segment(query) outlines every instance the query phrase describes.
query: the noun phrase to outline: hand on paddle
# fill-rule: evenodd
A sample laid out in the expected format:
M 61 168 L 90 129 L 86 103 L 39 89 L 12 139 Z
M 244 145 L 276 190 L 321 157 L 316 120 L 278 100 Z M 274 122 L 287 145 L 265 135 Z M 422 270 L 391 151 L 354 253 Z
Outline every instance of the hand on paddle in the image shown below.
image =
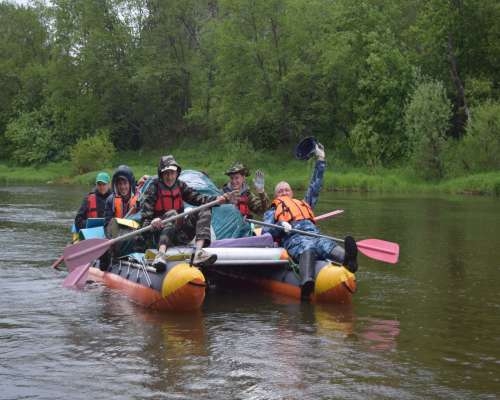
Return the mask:
M 292 225 L 289 223 L 285 221 L 281 221 L 283 222 L 280 222 L 281 227 L 283 228 L 284 232 L 288 234 L 289 233 L 292 231 Z
M 112 245 L 118 242 L 123 241 L 153 229 L 151 224 L 139 229 L 112 239 L 100 239 L 96 238 L 84 240 L 65 248 L 63 255 L 64 260 L 69 270 L 71 271 L 66 280 L 67 285 L 71 287 L 76 287 L 81 278 L 90 267 L 92 261 L 97 259 L 110 249 Z M 216 206 L 221 203 L 218 197 L 216 200 L 210 202 L 197 207 L 192 208 L 181 213 L 173 216 L 162 221 L 162 225 L 169 223 L 193 213 Z
M 258 193 L 262 193 L 264 190 L 265 183 L 264 174 L 261 170 L 256 170 L 254 179 L 253 180 L 254 185 L 256 190 Z
M 161 218 L 157 217 L 158 218 L 153 219 L 150 224 L 152 227 L 152 229 L 157 231 L 162 229 L 164 225 L 163 226 L 163 222 Z
M 217 199 L 219 202 L 220 203 L 231 203 L 235 204 L 237 201 L 240 194 L 238 190 L 232 190 L 234 191 L 224 193 L 223 195 L 217 197 Z
M 393 264 L 397 263 L 399 258 L 399 244 L 396 243 L 378 239 L 367 239 L 356 242 L 357 246 L 361 253 L 373 259 Z M 336 241 L 344 244 L 344 240 L 342 239 L 313 232 L 299 230 L 292 228 L 290 224 L 283 222 L 278 223 L 280 224 L 273 224 L 248 218 L 246 218 L 246 221 L 259 225 L 275 228 L 294 233 L 319 238 L 324 238 Z M 284 225 L 286 223 L 289 227 L 289 228 Z

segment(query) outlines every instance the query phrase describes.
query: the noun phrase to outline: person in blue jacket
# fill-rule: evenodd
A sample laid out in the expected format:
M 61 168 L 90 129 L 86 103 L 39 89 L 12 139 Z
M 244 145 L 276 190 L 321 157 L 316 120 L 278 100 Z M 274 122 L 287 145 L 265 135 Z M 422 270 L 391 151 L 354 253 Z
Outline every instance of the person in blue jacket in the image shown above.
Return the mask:
M 301 297 L 306 300 L 314 290 L 315 274 L 315 264 L 317 259 L 329 259 L 343 265 L 352 272 L 357 271 L 357 246 L 355 240 L 350 236 L 345 237 L 344 249 L 333 240 L 325 238 L 316 238 L 295 233 L 290 230 L 294 229 L 316 233 L 320 232 L 316 225 L 313 210 L 318 200 L 323 181 L 324 172 L 326 167 L 324 147 L 318 143 L 314 151 L 316 157 L 315 168 L 304 199 L 300 200 L 293 198 L 293 191 L 288 182 L 283 181 L 278 183 L 275 188 L 275 196 L 270 209 L 265 212 L 263 222 L 280 225 L 281 229 L 273 227 L 263 227 L 263 233 L 268 232 L 285 248 L 294 261 L 299 263 L 301 279 Z

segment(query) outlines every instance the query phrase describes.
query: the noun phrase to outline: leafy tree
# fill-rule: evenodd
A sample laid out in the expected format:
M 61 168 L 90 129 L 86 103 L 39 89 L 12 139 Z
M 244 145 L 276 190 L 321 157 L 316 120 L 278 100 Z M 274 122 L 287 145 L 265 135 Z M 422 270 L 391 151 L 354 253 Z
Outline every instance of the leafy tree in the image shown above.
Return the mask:
M 338 128 L 346 137 L 352 155 L 360 162 L 374 167 L 381 164 L 392 165 L 400 161 L 404 154 L 405 146 L 402 124 L 403 103 L 414 82 L 414 67 L 410 61 L 401 42 L 402 28 L 411 18 L 406 6 L 410 2 L 401 1 L 397 3 L 382 0 L 359 3 L 341 0 L 332 7 L 329 27 L 322 43 L 324 50 L 321 61 L 325 72 L 325 82 L 329 89 L 329 96 L 332 100 L 332 111 L 335 123 L 330 125 Z
M 375 133 L 377 137 L 371 158 L 381 164 L 389 165 L 402 158 L 406 149 L 403 133 L 403 104 L 414 78 L 412 67 L 402 53 L 395 47 L 391 35 L 381 37 L 377 34 L 367 36 L 368 55 L 364 61 L 365 70 L 361 71 L 358 79 L 357 90 L 358 97 L 353 109 L 358 120 L 353 130 L 357 136 Z M 354 153 L 359 156 L 361 151 L 355 144 L 361 141 L 351 140 Z M 369 130 L 363 132 L 357 124 L 368 126 Z
M 191 0 L 181 2 L 172 0 L 164 1 L 154 0 L 145 2 L 145 16 L 142 20 L 138 40 L 138 48 L 134 58 L 135 70 L 132 80 L 135 89 L 134 102 L 135 110 L 134 115 L 140 127 L 143 143 L 147 146 L 169 145 L 178 140 L 185 134 L 187 124 L 184 118 L 192 104 L 192 98 L 194 67 L 199 60 L 200 48 L 200 25 L 209 13 L 208 5 L 203 2 Z
M 469 171 L 474 172 L 498 171 L 500 167 L 500 103 L 496 102 L 487 102 L 471 110 L 472 112 L 472 118 L 471 122 L 467 128 L 462 145 L 465 151 L 461 153 L 465 156 L 462 161 L 467 165 Z
M 220 19 L 215 23 L 210 35 L 210 41 L 215 53 L 214 61 L 216 74 L 211 106 L 212 113 L 211 120 L 223 139 L 230 144 L 236 140 L 246 141 L 256 147 L 275 147 L 282 143 L 292 143 L 301 135 L 331 131 L 331 102 L 327 95 L 325 82 L 319 61 L 321 57 L 321 36 L 323 29 L 328 27 L 328 20 L 324 1 L 286 1 L 282 0 L 260 1 L 224 1 L 220 3 Z
M 48 105 L 57 117 L 58 128 L 73 138 L 72 144 L 78 138 L 102 128 L 109 128 L 114 141 L 122 148 L 126 147 L 131 128 L 127 120 L 132 106 L 130 100 L 132 90 L 129 83 L 129 68 L 130 38 L 128 31 L 118 17 L 115 1 L 110 0 L 102 1 L 98 0 L 82 1 L 55 0 L 52 4 L 49 13 L 54 28 L 53 35 L 54 44 L 53 59 L 49 67 L 51 77 L 48 90 L 51 95 L 48 101 Z
M 47 109 L 42 109 L 23 113 L 17 118 L 9 123 L 5 133 L 5 137 L 9 144 L 10 155 L 12 160 L 22 165 L 40 164 L 56 160 L 63 154 L 63 148 L 56 132 L 53 128 L 50 114 Z
M 48 58 L 47 32 L 39 17 L 38 13 L 33 9 L 16 6 L 3 1 L 0 5 L 0 134 L 0 156 L 6 156 L 7 143 L 4 134 L 8 123 L 22 112 L 30 112 L 41 106 L 43 102 L 43 91 L 45 79 L 45 73 L 44 66 Z
M 442 156 L 446 140 L 446 133 L 450 126 L 451 110 L 451 104 L 446 95 L 446 91 L 442 82 L 436 81 L 424 81 L 418 85 L 414 92 L 411 96 L 405 111 L 405 120 L 406 130 L 410 145 L 410 157 L 416 174 L 430 180 L 443 178 L 444 173 L 444 168 Z
M 416 20 L 411 29 L 412 34 L 408 39 L 409 48 L 414 49 L 410 53 L 423 72 L 427 75 L 444 82 L 453 102 L 454 108 L 453 127 L 450 131 L 451 135 L 458 139 L 464 132 L 470 115 L 470 105 L 475 99 L 467 97 L 473 93 L 467 91 L 466 82 L 479 78 L 495 82 L 493 86 L 498 88 L 498 76 L 496 72 L 500 56 L 500 48 L 496 39 L 500 33 L 500 7 L 498 2 L 477 0 L 423 0 L 419 6 Z M 500 94 L 496 89 L 495 98 Z

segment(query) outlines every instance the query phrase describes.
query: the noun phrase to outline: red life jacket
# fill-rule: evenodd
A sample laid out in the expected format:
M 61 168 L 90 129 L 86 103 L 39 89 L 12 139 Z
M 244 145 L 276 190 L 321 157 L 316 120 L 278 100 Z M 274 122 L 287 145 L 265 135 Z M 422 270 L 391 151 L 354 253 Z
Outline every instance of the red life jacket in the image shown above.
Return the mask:
M 302 220 L 307 219 L 313 222 L 315 221 L 314 214 L 309 204 L 302 200 L 295 199 L 288 196 L 282 196 L 275 199 L 272 204 L 276 208 L 275 213 L 275 221 L 284 221 L 288 222 Z
M 237 201 L 236 206 L 238 208 L 240 212 L 243 216 L 248 217 L 250 216 L 249 200 L 249 196 L 248 194 L 244 194 L 239 197 L 238 203 Z
M 154 210 L 156 216 L 163 215 L 167 211 L 171 210 L 175 210 L 179 213 L 184 211 L 184 207 L 181 190 L 178 185 L 171 189 L 167 189 L 158 183 L 157 186 L 157 196 L 155 205 Z
M 130 209 L 134 208 L 137 202 L 137 194 L 136 194 L 126 203 L 124 204 L 123 198 L 119 195 L 115 195 L 114 200 L 114 217 L 119 218 L 124 218 L 129 211 Z
M 87 213 L 86 218 L 97 218 L 98 216 L 97 201 L 96 195 L 93 191 L 87 195 Z

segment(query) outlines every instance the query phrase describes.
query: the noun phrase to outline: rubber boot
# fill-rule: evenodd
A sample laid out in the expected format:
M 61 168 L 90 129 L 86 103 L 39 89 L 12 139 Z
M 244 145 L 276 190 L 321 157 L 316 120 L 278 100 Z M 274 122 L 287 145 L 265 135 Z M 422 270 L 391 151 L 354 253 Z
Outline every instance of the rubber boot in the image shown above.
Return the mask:
M 111 255 L 110 251 L 106 251 L 99 259 L 99 268 L 100 270 L 105 272 L 108 271 L 108 270 L 111 265 Z
M 357 256 L 358 252 L 357 245 L 353 237 L 347 235 L 344 240 L 345 255 L 344 259 L 343 264 L 350 272 L 354 273 L 358 270 Z
M 299 262 L 299 266 L 301 278 L 301 300 L 308 300 L 311 294 L 314 290 L 315 284 L 314 277 L 315 279 L 315 271 L 316 255 L 313 250 L 306 250 L 301 254 Z

